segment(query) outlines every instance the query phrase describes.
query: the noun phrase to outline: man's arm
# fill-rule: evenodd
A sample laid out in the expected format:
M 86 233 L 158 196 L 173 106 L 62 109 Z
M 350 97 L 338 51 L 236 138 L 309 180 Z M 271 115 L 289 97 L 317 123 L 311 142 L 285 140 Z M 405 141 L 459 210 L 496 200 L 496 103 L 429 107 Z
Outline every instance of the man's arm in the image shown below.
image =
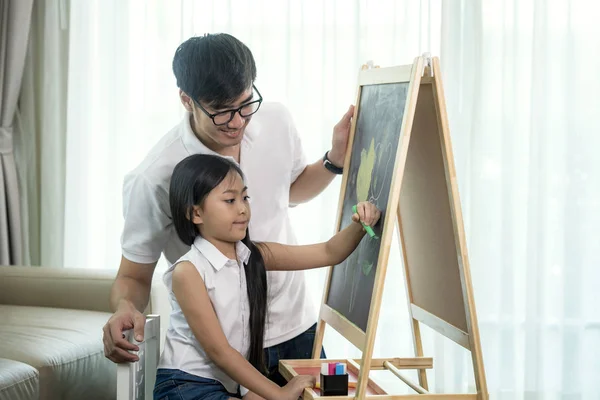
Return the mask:
M 324 167 L 323 162 L 320 160 L 307 166 L 290 187 L 290 203 L 295 205 L 307 202 L 311 200 L 322 192 L 333 180 L 336 175 L 329 171 Z
M 306 167 L 293 183 L 290 188 L 290 204 L 300 204 L 309 201 L 321 193 L 332 181 L 336 175 L 326 169 L 321 159 Z M 332 143 L 332 149 L 327 153 L 329 161 L 336 167 L 341 168 L 344 166 L 345 158 L 352 120 L 354 113 L 354 106 L 350 106 L 347 111 L 341 119 L 335 126 L 333 130 Z
M 111 291 L 110 300 L 110 306 L 114 313 L 103 328 L 103 339 L 105 356 L 114 362 L 134 362 L 140 359 L 128 351 L 138 351 L 140 347 L 131 343 L 124 338 L 122 332 L 129 329 L 134 329 L 134 339 L 139 342 L 143 341 L 145 318 L 143 312 L 148 303 L 151 287 L 152 278 L 156 263 L 146 264 L 136 263 L 122 257 L 121 264 Z
M 143 341 L 145 321 L 144 311 L 149 300 L 152 279 L 157 261 L 169 238 L 169 225 L 171 221 L 168 214 L 169 207 L 168 194 L 165 189 L 152 181 L 148 176 L 136 173 L 125 176 L 123 187 L 123 205 L 124 225 L 121 237 L 122 257 L 118 273 L 112 287 L 109 303 L 114 312 L 103 329 L 104 352 L 106 357 L 115 362 L 137 361 L 138 357 L 128 351 L 138 351 L 138 346 L 123 339 L 122 331 L 133 330 L 135 341 Z
M 132 306 L 140 312 L 144 311 L 148 303 L 151 287 L 152 277 L 157 263 L 146 264 L 136 263 L 122 257 L 119 270 L 111 291 L 110 304 L 112 311 L 115 312 L 119 309 L 119 306 L 125 303 Z

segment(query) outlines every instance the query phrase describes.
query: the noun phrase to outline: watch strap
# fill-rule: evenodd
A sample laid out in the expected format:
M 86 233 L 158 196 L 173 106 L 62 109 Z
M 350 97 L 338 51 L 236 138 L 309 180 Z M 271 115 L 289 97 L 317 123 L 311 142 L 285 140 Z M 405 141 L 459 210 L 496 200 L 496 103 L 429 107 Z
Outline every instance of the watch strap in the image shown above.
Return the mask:
M 343 174 L 343 168 L 335 166 L 328 158 L 328 153 L 330 152 L 326 152 L 323 158 L 323 164 L 326 169 L 331 172 L 338 175 Z

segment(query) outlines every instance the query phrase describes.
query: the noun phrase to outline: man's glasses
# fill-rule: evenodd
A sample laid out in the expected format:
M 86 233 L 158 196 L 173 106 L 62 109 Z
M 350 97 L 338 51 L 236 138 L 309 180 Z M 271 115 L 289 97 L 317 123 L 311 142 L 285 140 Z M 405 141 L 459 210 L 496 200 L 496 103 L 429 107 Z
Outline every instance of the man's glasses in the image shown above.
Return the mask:
M 241 117 L 245 118 L 250 116 L 257 112 L 263 100 L 263 99 L 256 87 L 253 85 L 253 89 L 259 97 L 258 99 L 242 105 L 239 108 L 222 111 L 215 113 L 211 114 L 205 109 L 202 106 L 198 101 L 194 100 L 196 104 L 205 114 L 211 118 L 213 122 L 216 126 L 220 126 L 225 125 L 232 121 L 236 113 L 239 113 Z

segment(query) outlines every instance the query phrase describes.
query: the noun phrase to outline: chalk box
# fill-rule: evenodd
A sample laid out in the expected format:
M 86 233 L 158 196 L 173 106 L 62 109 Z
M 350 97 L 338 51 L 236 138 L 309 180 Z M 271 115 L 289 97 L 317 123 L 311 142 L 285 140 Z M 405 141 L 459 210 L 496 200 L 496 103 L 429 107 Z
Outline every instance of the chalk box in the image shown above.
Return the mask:
M 348 388 L 349 376 L 348 374 L 336 375 L 323 375 L 321 372 L 320 377 L 320 388 L 322 396 L 329 396 L 348 395 Z

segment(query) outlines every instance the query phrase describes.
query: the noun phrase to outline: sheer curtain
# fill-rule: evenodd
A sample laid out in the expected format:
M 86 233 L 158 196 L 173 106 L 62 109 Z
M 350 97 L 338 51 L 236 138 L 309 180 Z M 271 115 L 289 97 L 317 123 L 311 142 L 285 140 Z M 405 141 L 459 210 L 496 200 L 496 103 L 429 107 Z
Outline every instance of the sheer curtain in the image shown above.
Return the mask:
M 113 1 L 72 1 L 70 12 L 69 74 L 64 264 L 117 268 L 120 256 L 119 238 L 122 225 L 121 188 L 123 175 L 137 165 L 153 144 L 181 119 L 183 113 L 171 67 L 172 57 L 177 46 L 190 36 L 211 32 L 229 32 L 245 42 L 254 53 L 258 69 L 257 86 L 266 100 L 283 102 L 291 111 L 302 135 L 304 148 L 310 160 L 317 160 L 329 148 L 333 126 L 355 100 L 357 75 L 360 65 L 371 59 L 383 66 L 409 62 L 422 52 L 439 49 L 440 2 L 432 2 L 437 8 L 437 22 L 429 12 L 431 2 L 382 2 L 374 6 L 362 1 L 323 2 L 319 1 L 130 1 Z M 316 239 L 310 227 L 297 224 L 299 237 L 308 240 L 321 239 L 332 232 L 339 181 L 323 197 L 294 211 L 298 221 L 308 220 L 316 226 L 328 228 Z M 437 33 L 431 34 L 430 25 Z
M 68 50 L 65 208 L 56 210 L 64 219 L 63 265 L 117 268 L 120 256 L 119 238 L 122 226 L 121 189 L 123 175 L 137 164 L 155 142 L 182 117 L 182 112 L 170 66 L 174 50 L 187 37 L 208 32 L 229 32 L 244 41 L 254 53 L 258 68 L 257 86 L 266 99 L 284 102 L 290 109 L 300 131 L 308 158 L 317 160 L 330 145 L 331 129 L 356 96 L 356 78 L 360 65 L 370 59 L 382 66 L 406 64 L 425 51 L 440 55 L 470 254 L 489 390 L 495 399 L 600 399 L 600 335 L 598 251 L 599 235 L 600 164 L 593 153 L 599 144 L 600 124 L 593 118 L 600 108 L 594 95 L 600 89 L 597 77 L 600 30 L 594 20 L 593 3 L 558 1 L 453 1 L 442 4 L 441 0 L 365 1 L 141 1 L 71 1 L 68 16 Z M 392 248 L 374 356 L 409 356 L 413 355 L 399 250 Z M 430 387 L 434 392 L 474 391 L 469 355 L 453 343 L 424 328 L 425 353 L 435 358 L 435 369 L 429 372 Z M 299 240 L 304 243 L 325 239 L 333 232 L 340 184 L 339 178 L 318 198 L 291 211 Z M 359 356 L 358 351 L 328 328 L 324 344 L 329 357 Z M 314 303 L 321 304 L 324 271 L 309 272 Z M 377 379 L 400 394 L 411 392 L 394 377 L 378 372 Z M 48 227 L 40 235 L 52 235 Z
M 369 59 L 382 66 L 412 63 L 414 57 L 428 51 L 439 55 L 441 20 L 441 1 L 381 1 L 376 3 L 363 1 L 193 1 L 103 1 L 74 1 L 70 4 L 66 178 L 64 248 L 64 265 L 117 268 L 120 257 L 119 240 L 122 226 L 121 189 L 123 175 L 137 165 L 153 144 L 181 119 L 183 113 L 171 69 L 172 56 L 179 43 L 192 35 L 200 35 L 206 32 L 229 32 L 245 42 L 253 51 L 258 67 L 257 86 L 265 99 L 283 102 L 291 111 L 302 137 L 305 150 L 310 160 L 318 160 L 330 146 L 333 126 L 355 100 L 358 70 Z M 308 204 L 295 208 L 292 217 L 300 241 L 304 243 L 327 239 L 333 232 L 340 182 L 338 178 L 322 195 Z M 412 354 L 409 331 L 397 338 L 399 326 L 407 320 L 399 256 L 396 252 L 393 256 L 394 267 L 390 273 L 389 310 L 383 312 L 381 336 L 386 342 L 393 339 L 394 345 L 378 343 L 377 351 L 384 355 Z M 344 356 L 357 351 L 328 329 L 325 344 L 328 354 Z M 309 273 L 314 303 L 319 304 L 322 297 L 324 271 Z
M 460 1 L 444 3 L 442 53 L 442 65 L 467 232 L 485 361 L 490 389 L 496 399 L 600 399 L 600 297 L 598 289 L 600 282 L 600 160 L 596 153 L 600 145 L 599 94 L 600 43 L 599 4 L 582 1 Z

